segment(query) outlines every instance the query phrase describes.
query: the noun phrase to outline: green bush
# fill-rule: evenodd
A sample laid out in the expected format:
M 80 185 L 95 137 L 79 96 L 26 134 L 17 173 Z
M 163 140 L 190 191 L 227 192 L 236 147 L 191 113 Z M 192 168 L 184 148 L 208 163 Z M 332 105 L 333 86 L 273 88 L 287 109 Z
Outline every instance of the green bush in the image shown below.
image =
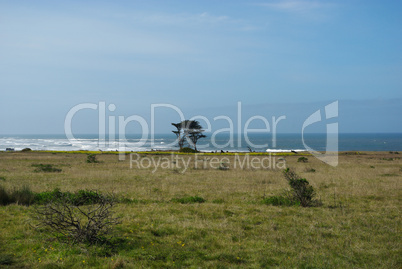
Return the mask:
M 315 192 L 313 188 L 305 178 L 300 177 L 294 172 L 288 168 L 284 171 L 284 175 L 287 180 L 289 185 L 290 185 L 293 197 L 294 200 L 300 203 L 301 206 L 306 207 L 311 206 L 317 203 L 317 202 L 313 200 L 314 196 L 315 196 Z
M 37 168 L 33 171 L 36 172 L 60 172 L 63 170 L 58 168 L 53 167 L 53 165 L 49 164 L 32 164 L 33 167 L 35 167 Z
M 99 163 L 99 162 L 96 157 L 96 154 L 89 154 L 88 153 L 86 162 L 89 163 Z
M 57 188 L 53 190 L 54 191 L 37 193 L 35 196 L 35 202 L 39 204 L 45 204 L 50 202 L 64 199 L 73 204 L 77 206 L 84 205 L 95 204 L 105 197 L 96 191 L 88 190 L 80 190 L 74 193 L 68 192 L 62 192 Z
M 206 200 L 204 198 L 197 196 L 185 196 L 187 197 L 178 198 L 174 198 L 170 201 L 183 204 L 200 203 L 204 203 Z
M 308 162 L 308 158 L 304 157 L 300 157 L 300 159 L 299 157 L 297 162 L 301 162 L 305 163 Z
M 55 200 L 60 199 L 63 195 L 63 194 L 58 187 L 52 191 L 46 192 L 37 193 L 35 196 L 35 203 L 40 204 L 44 204 L 50 202 L 51 200 Z
M 105 197 L 96 191 L 88 190 L 80 190 L 74 194 L 72 200 L 75 205 L 79 205 L 94 204 L 98 203 Z
M 24 152 L 28 152 L 33 151 L 29 148 L 25 148 L 20 151 Z
M 199 152 L 193 149 L 188 147 L 185 147 L 181 149 L 180 148 L 179 152 L 186 153 L 196 153 Z
M 6 178 L 4 176 L 0 176 L 0 181 L 6 181 Z
M 290 206 L 299 205 L 304 207 L 315 206 L 322 204 L 314 199 L 315 195 L 315 191 L 313 187 L 309 183 L 306 179 L 300 177 L 294 172 L 288 168 L 284 171 L 284 175 L 288 183 L 291 188 L 289 191 L 284 191 L 282 195 L 267 197 L 269 198 L 264 198 L 263 203 L 265 204 L 277 206 Z

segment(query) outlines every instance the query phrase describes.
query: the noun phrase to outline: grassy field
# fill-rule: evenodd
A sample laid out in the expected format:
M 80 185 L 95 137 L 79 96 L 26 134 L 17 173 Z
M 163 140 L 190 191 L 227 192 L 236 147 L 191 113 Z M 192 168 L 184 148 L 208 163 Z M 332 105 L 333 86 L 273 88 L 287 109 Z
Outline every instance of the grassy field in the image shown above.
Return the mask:
M 33 206 L 23 206 L 15 204 L 0 206 L 0 267 L 21 268 L 78 268 L 85 267 L 108 268 L 188 268 L 402 268 L 401 234 L 402 161 L 397 153 L 341 153 L 338 167 L 331 167 L 309 155 L 307 163 L 297 162 L 299 156 L 265 156 L 261 155 L 239 156 L 219 154 L 198 156 L 190 155 L 173 156 L 168 153 L 163 154 L 139 153 L 120 161 L 116 154 L 97 154 L 98 163 L 86 163 L 87 155 L 82 153 L 20 152 L 10 153 L 0 152 L 0 185 L 9 190 L 29 186 L 33 192 L 51 191 L 59 187 L 62 191 L 95 190 L 127 198 L 125 202 L 119 202 L 114 210 L 123 222 L 115 227 L 114 236 L 107 245 L 97 245 L 73 244 L 55 239 L 47 230 L 32 228 Z M 276 206 L 263 204 L 264 198 L 279 194 L 288 187 L 282 172 L 284 166 L 293 168 L 299 175 L 306 178 L 315 189 L 323 205 L 318 207 Z M 50 164 L 63 171 L 56 173 L 34 172 L 36 164 Z M 189 196 L 196 196 L 206 199 L 204 203 L 178 203 L 175 199 Z

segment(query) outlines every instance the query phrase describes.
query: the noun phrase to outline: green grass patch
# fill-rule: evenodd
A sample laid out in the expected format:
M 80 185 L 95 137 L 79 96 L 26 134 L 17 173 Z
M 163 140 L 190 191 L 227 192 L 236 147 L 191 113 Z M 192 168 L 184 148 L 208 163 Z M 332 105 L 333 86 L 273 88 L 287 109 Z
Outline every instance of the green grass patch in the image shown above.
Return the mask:
M 206 200 L 204 198 L 197 196 L 184 196 L 186 197 L 178 198 L 174 198 L 170 201 L 177 203 L 185 204 L 200 203 L 204 203 Z
M 34 193 L 28 186 L 24 186 L 19 189 L 7 190 L 2 186 L 0 186 L 0 205 L 7 205 L 15 203 L 22 205 L 44 204 L 62 199 L 66 199 L 72 204 L 77 205 L 84 205 L 95 204 L 99 201 L 104 197 L 101 193 L 91 190 L 79 190 L 75 192 L 63 192 L 57 188 L 52 191 L 42 192 L 38 193 Z
M 298 163 L 296 154 L 285 158 L 287 165 L 294 168 L 301 177 L 292 178 L 292 185 L 297 190 L 310 192 L 304 176 L 317 192 L 317 198 L 327 206 L 287 206 L 293 189 L 280 170 L 239 169 L 231 165 L 228 171 L 220 171 L 216 169 L 189 169 L 184 173 L 172 173 L 171 169 L 159 169 L 153 173 L 148 169 L 129 169 L 129 158 L 120 162 L 116 153 L 96 153 L 102 164 L 86 164 L 86 154 L 47 153 L 35 152 L 0 153 L 0 176 L 5 176 L 7 180 L 0 183 L 10 197 L 14 190 L 28 184 L 36 196 L 49 196 L 51 200 L 60 193 L 74 196 L 81 190 L 99 190 L 101 195 L 113 191 L 119 199 L 113 210 L 116 217 L 121 217 L 121 223 L 115 226 L 107 241 L 101 240 L 100 244 L 71 243 L 71 237 L 61 234 L 57 237 L 45 228 L 32 228 L 36 221 L 32 216 L 38 206 L 22 206 L 17 203 L 0 207 L 0 268 L 345 268 L 401 268 L 400 233 L 400 211 L 398 206 L 401 189 L 398 184 L 402 169 L 402 159 L 388 162 L 379 159 L 385 157 L 400 157 L 387 152 L 352 155 L 340 154 L 338 167 L 331 167 L 308 157 L 312 164 Z M 34 173 L 32 163 L 51 164 L 55 167 L 64 169 L 62 173 Z M 198 196 L 208 200 L 203 203 L 182 204 L 178 201 L 190 196 Z M 228 159 L 230 164 L 235 160 L 234 153 L 216 153 L 211 155 L 220 159 L 219 163 Z M 144 152 L 144 156 L 157 158 L 174 152 Z M 184 160 L 194 159 L 194 154 L 180 153 Z M 80 209 L 97 208 L 99 204 L 80 206 Z M 310 167 L 316 169 L 316 173 L 306 173 Z M 387 173 L 399 176 L 381 176 Z
M 12 255 L 6 254 L 0 254 L 0 266 L 3 265 L 12 265 L 14 262 L 14 257 Z
M 101 198 L 102 200 L 103 195 L 96 191 L 90 190 L 79 190 L 73 193 L 69 192 L 62 192 L 57 188 L 52 191 L 48 192 L 43 192 L 35 194 L 35 203 L 40 204 L 45 204 L 49 202 L 57 200 L 66 198 L 72 204 L 77 205 L 86 205 L 93 204 L 97 203 Z
M 33 204 L 35 199 L 35 195 L 30 189 L 28 186 L 24 186 L 20 189 L 14 189 L 10 191 L 5 189 L 3 186 L 0 186 L 0 205 L 4 205 L 3 206 L 15 203 L 22 205 L 29 205 Z
M 263 199 L 262 203 L 267 205 L 280 206 L 300 206 L 300 202 L 288 198 L 284 196 L 276 195 L 278 196 L 271 196 Z
M 60 172 L 63 170 L 55 167 L 54 168 L 52 164 L 32 164 L 32 167 L 36 167 L 37 168 L 33 171 L 36 172 Z
M 387 173 L 380 175 L 383 177 L 390 177 L 399 176 L 397 174 L 391 173 Z

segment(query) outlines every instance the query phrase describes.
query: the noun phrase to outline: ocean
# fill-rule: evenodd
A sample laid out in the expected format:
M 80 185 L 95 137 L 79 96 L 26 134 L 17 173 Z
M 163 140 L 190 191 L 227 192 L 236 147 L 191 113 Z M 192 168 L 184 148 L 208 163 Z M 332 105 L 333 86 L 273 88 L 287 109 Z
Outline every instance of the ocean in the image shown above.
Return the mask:
M 100 150 L 107 151 L 123 150 L 128 151 L 173 150 L 177 149 L 175 134 L 155 134 L 153 138 L 149 137 L 145 139 L 141 139 L 141 135 L 126 135 L 125 141 L 110 138 L 100 139 L 98 135 L 75 135 L 74 139 L 67 139 L 65 135 L 0 135 L 0 151 L 4 151 L 7 148 L 12 148 L 17 151 L 26 148 L 34 150 L 65 151 L 83 150 L 94 151 Z M 248 134 L 248 136 L 233 134 L 231 138 L 228 134 L 221 133 L 214 136 L 211 134 L 206 134 L 207 138 L 200 139 L 197 144 L 197 148 L 202 151 L 208 152 L 213 151 L 232 151 L 247 152 L 250 150 L 258 152 L 284 152 L 292 150 L 299 151 L 305 151 L 307 146 L 317 151 L 326 151 L 327 134 L 305 134 L 303 140 L 301 134 L 277 134 L 275 138 L 270 134 Z M 402 151 L 402 133 L 380 133 L 346 134 L 338 134 L 338 151 Z

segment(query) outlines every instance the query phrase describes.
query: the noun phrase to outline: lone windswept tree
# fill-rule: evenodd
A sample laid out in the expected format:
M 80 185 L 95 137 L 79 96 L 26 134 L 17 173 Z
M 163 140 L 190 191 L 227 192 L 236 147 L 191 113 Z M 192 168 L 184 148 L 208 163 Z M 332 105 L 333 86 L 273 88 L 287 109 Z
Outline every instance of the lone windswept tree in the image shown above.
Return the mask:
M 176 131 L 172 131 L 177 137 L 178 144 L 181 150 L 183 148 L 186 141 L 185 132 L 185 127 L 188 121 L 186 121 L 188 120 L 177 123 L 170 123 L 178 129 Z
M 191 141 L 194 147 L 194 150 L 197 151 L 196 143 L 197 143 L 200 138 L 204 138 L 207 136 L 201 133 L 205 130 L 195 130 L 197 131 L 193 131 L 189 132 L 188 137 Z
M 172 125 L 176 127 L 177 130 L 171 131 L 177 136 L 178 144 L 181 150 L 184 146 L 186 142 L 191 145 L 194 146 L 194 149 L 197 150 L 196 145 L 199 139 L 202 138 L 207 137 L 201 133 L 205 131 L 202 128 L 202 127 L 198 121 L 186 120 L 183 121 L 179 123 L 172 123 Z

